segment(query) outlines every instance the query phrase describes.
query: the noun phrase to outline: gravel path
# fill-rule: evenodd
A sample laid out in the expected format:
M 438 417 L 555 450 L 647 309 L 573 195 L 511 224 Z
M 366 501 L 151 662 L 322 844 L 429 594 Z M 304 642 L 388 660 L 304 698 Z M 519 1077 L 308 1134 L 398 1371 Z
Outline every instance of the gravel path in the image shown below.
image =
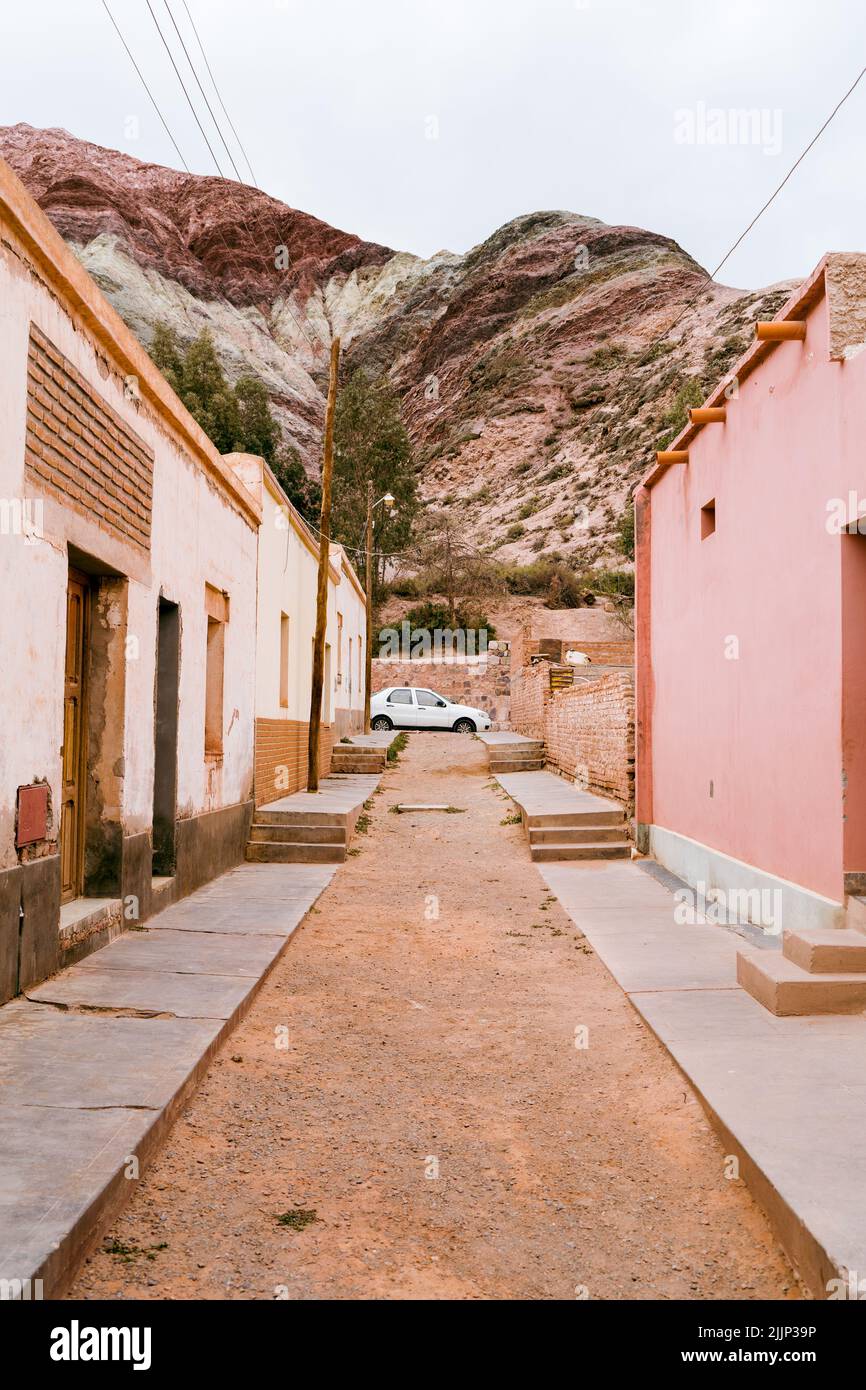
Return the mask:
M 497 1299 L 776 1298 L 798 1296 L 791 1271 L 743 1184 L 724 1178 L 724 1155 L 689 1087 L 543 884 L 529 857 L 520 825 L 504 824 L 513 806 L 487 777 L 485 749 L 478 741 L 445 734 L 416 734 L 373 800 L 368 828 L 267 981 L 248 1016 L 223 1049 L 105 1244 L 81 1269 L 70 1298 L 493 1298 Z M 462 813 L 393 814 L 396 802 L 446 802 Z M 575 1029 L 588 1028 L 589 1047 L 575 1046 Z

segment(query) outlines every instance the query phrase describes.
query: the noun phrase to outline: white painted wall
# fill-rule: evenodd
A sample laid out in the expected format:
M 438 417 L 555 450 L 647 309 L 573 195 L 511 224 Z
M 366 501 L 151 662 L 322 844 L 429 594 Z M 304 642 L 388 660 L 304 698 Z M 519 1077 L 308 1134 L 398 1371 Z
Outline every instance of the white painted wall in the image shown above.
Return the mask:
M 355 571 L 346 552 L 339 546 L 331 546 L 331 560 L 340 573 L 340 581 L 336 595 L 336 610 L 343 615 L 342 636 L 342 679 L 335 687 L 336 709 L 363 715 L 364 701 L 364 648 L 366 628 L 366 601 Z M 349 658 L 351 649 L 351 670 Z
M 154 675 L 157 610 L 160 587 L 181 609 L 178 808 L 180 814 L 192 814 L 247 799 L 252 793 L 257 533 L 253 522 L 183 444 L 170 423 L 149 400 L 138 405 L 124 394 L 124 373 L 98 354 L 74 307 L 68 305 L 28 268 L 25 250 L 0 201 L 0 449 L 0 501 L 44 497 L 44 539 L 30 546 L 17 534 L 0 534 L 0 707 L 4 713 L 0 745 L 0 869 L 15 864 L 14 821 L 17 786 L 47 777 L 56 817 L 59 804 L 68 558 L 67 545 L 74 545 L 129 577 L 129 635 L 138 639 L 138 655 L 127 664 L 122 817 L 127 834 L 148 827 L 152 820 Z M 152 545 L 149 557 L 24 480 L 28 334 L 32 319 L 103 398 L 155 452 Z M 229 593 L 231 612 L 226 641 L 223 764 L 209 779 L 204 762 L 205 581 Z
M 300 519 L 261 460 L 235 454 L 226 457 L 241 477 L 250 478 L 252 492 L 261 494 L 262 510 L 258 552 L 258 596 L 256 674 L 256 715 L 261 718 L 309 721 L 318 566 L 317 549 Z M 331 680 L 323 710 L 323 722 L 331 724 L 335 707 L 337 583 L 329 573 L 326 643 L 331 645 Z M 289 617 L 289 677 L 287 706 L 280 703 L 280 621 L 283 614 Z M 260 479 L 252 482 L 255 468 Z

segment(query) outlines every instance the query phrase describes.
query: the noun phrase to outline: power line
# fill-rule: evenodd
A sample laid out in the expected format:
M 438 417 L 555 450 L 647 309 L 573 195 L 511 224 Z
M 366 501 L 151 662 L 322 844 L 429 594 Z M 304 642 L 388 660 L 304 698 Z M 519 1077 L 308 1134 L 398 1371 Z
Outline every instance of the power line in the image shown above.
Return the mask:
M 241 185 L 244 181 L 238 170 L 233 156 L 223 136 L 222 131 L 215 117 L 209 101 L 190 57 L 184 41 L 169 5 L 168 0 L 162 0 L 174 28 L 188 63 L 218 134 L 227 154 L 238 181 Z
M 224 104 L 220 91 L 212 71 L 195 23 L 185 0 L 181 0 L 195 36 L 218 100 L 243 156 L 249 170 L 254 185 L 258 188 L 258 183 L 250 161 L 243 144 Z
M 127 54 L 130 59 L 147 94 L 186 172 L 191 173 L 161 111 L 151 91 L 110 10 L 106 0 L 102 0 L 103 6 Z
M 866 73 L 866 66 L 864 66 L 853 83 L 839 101 L 818 131 L 801 153 L 772 194 L 722 259 L 711 274 L 711 278 L 715 278 L 721 268 L 737 248 L 781 191 L 797 168 L 830 124 L 838 112 L 856 88 Z
M 164 0 L 165 7 L 168 12 L 179 38 L 190 67 L 207 106 L 209 112 L 222 142 L 228 153 L 239 182 L 243 183 L 235 163 L 222 132 L 221 128 L 208 101 L 194 65 L 175 21 L 167 0 Z M 314 358 L 317 356 L 319 349 L 318 345 L 313 343 L 295 315 L 287 298 L 286 301 L 286 307 L 293 321 L 299 332 L 306 342 L 313 354 Z M 251 238 L 255 243 L 255 234 L 249 220 L 247 213 L 242 204 L 241 204 L 240 209 L 239 220 L 242 221 L 247 231 L 250 233 Z M 257 215 L 256 226 L 261 227 L 263 219 L 263 213 L 261 212 Z M 210 70 L 203 48 L 199 39 L 199 43 L 206 66 L 208 66 L 208 72 Z M 213 157 L 221 176 L 223 172 L 219 169 L 219 165 L 211 149 L 211 153 Z M 184 87 L 184 92 L 187 97 L 187 100 L 192 107 L 188 93 Z M 222 239 L 226 250 L 229 251 L 229 248 L 223 237 Z M 238 205 L 235 201 L 234 206 L 236 213 L 238 210 Z M 174 65 L 177 73 L 177 68 L 172 58 L 173 67 Z M 148 8 L 150 8 L 150 0 L 147 0 Z M 261 192 L 261 191 L 256 184 L 257 191 Z M 234 198 L 234 189 L 232 189 L 232 195 Z M 226 113 L 230 125 L 232 124 Z M 198 35 L 196 30 L 196 36 L 198 40 Z M 226 180 L 228 186 L 230 181 Z M 215 90 L 217 85 L 214 82 Z M 201 130 L 201 125 L 199 121 L 199 126 Z M 217 89 L 217 94 L 219 97 L 219 93 Z M 194 31 L 196 27 L 193 25 Z M 163 42 L 165 45 L 165 41 L 163 38 Z M 208 148 L 211 148 L 208 143 Z M 245 159 L 246 157 L 245 153 L 244 151 Z M 269 195 L 263 195 L 266 197 Z M 188 8 L 187 13 L 189 14 Z M 180 76 L 178 72 L 178 77 Z M 151 12 L 153 14 L 152 9 Z
M 713 271 L 703 271 L 706 280 L 712 282 L 721 269 L 771 205 L 824 132 L 829 126 L 839 111 L 857 87 L 866 73 L 865 65 L 854 81 L 838 102 L 816 133 L 802 151 L 770 196 L 728 250 Z M 697 295 L 683 307 L 666 332 L 666 336 L 670 334 L 697 301 Z
M 163 34 L 158 21 L 151 5 L 150 0 L 146 0 L 147 6 L 164 47 L 169 57 L 188 104 L 221 178 L 225 179 L 215 154 L 187 90 L 170 48 Z
M 155 108 L 185 171 L 190 175 L 191 172 L 169 127 L 149 89 L 140 68 L 113 17 L 105 0 L 102 1 L 107 13 L 142 83 Z M 150 0 L 146 1 L 163 45 L 167 52 L 188 103 L 210 152 L 220 176 L 226 184 L 227 190 L 232 187 L 231 182 L 225 178 L 199 119 L 169 47 L 150 4 Z M 312 341 L 298 320 L 287 300 L 286 307 L 301 336 L 306 341 L 315 359 L 320 349 L 320 345 Z M 220 229 L 216 228 L 225 250 L 231 257 L 232 253 Z M 242 212 L 242 219 L 249 232 L 251 228 L 248 219 Z M 187 52 L 187 59 L 196 76 L 194 67 Z M 211 110 L 211 115 L 219 131 L 219 126 Z

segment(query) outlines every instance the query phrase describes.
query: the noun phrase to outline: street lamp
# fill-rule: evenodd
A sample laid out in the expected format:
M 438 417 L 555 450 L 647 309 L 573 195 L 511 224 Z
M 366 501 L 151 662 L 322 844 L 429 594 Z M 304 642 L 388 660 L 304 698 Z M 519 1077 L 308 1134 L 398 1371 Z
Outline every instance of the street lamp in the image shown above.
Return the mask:
M 395 497 L 388 491 L 377 502 L 373 502 L 373 482 L 368 478 L 367 485 L 366 565 L 366 642 L 365 665 L 364 733 L 370 733 L 370 698 L 372 651 L 372 562 L 373 540 L 373 513 L 375 508 L 382 504 L 390 514 L 395 505 Z

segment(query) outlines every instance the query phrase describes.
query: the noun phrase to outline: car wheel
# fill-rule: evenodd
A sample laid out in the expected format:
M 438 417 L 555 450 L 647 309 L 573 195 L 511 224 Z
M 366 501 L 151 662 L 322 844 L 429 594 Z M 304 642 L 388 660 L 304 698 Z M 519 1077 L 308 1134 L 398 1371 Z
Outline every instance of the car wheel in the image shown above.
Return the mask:
M 393 722 L 388 716 L 382 715 L 374 717 L 371 721 L 371 729 L 377 731 L 387 731 L 393 729 Z
M 462 734 L 469 734 L 477 732 L 475 724 L 471 719 L 466 718 L 462 718 L 457 721 L 453 727 L 453 731 Z

